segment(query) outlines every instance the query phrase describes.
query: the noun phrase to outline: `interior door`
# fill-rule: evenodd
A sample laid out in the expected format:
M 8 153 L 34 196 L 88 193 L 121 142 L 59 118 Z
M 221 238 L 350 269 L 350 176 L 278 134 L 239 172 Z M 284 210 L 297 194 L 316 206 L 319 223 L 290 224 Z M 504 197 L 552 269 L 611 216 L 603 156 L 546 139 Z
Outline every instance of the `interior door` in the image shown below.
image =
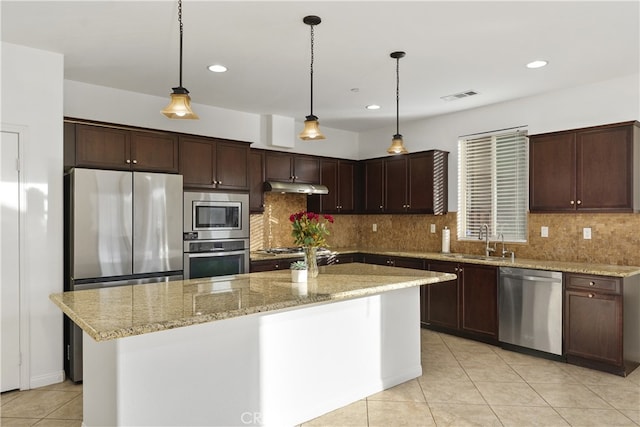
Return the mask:
M 20 288 L 19 265 L 19 203 L 18 170 L 17 166 L 19 137 L 17 133 L 2 131 L 0 142 L 0 266 L 1 340 L 1 369 L 0 384 L 1 392 L 20 388 L 20 341 L 19 337 L 20 323 L 20 309 L 19 292 Z

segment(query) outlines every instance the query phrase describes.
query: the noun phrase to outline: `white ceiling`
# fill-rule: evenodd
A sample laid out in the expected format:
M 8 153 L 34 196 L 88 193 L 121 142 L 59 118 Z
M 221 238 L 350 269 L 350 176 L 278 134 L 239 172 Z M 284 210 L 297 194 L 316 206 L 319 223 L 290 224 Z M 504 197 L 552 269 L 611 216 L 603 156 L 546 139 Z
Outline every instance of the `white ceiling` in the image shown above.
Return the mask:
M 546 1 L 440 1 L 280 1 L 209 1 L 183 0 L 184 41 L 183 86 L 190 90 L 193 102 L 259 114 L 277 114 L 303 120 L 309 113 L 310 30 L 301 20 L 305 15 L 319 15 L 323 22 L 315 28 L 314 111 L 323 126 L 354 131 L 395 125 L 395 61 L 388 54 L 399 49 L 408 53 L 400 62 L 400 116 L 402 121 L 438 115 L 640 72 L 640 3 L 636 1 L 576 1 L 568 2 Z M 65 79 L 166 97 L 178 83 L 178 45 L 177 1 L 1 1 L 2 41 L 65 54 Z M 440 97 L 468 90 L 478 91 L 478 95 L 446 103 Z M 532 71 L 524 66 L 533 59 L 548 59 L 549 66 Z M 221 75 L 208 72 L 207 66 L 214 63 L 225 64 L 230 71 Z M 374 102 L 383 106 L 379 111 L 368 111 L 363 107 Z

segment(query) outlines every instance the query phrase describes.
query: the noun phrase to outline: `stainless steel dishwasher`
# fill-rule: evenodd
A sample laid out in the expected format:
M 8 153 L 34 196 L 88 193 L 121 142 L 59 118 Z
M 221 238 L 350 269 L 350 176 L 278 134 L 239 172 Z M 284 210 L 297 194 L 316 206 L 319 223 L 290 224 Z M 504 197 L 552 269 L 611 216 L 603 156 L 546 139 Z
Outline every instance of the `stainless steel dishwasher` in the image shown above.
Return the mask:
M 499 340 L 507 348 L 511 345 L 519 347 L 562 356 L 562 314 L 563 310 L 562 273 L 558 272 L 504 267 L 500 267 L 499 305 Z

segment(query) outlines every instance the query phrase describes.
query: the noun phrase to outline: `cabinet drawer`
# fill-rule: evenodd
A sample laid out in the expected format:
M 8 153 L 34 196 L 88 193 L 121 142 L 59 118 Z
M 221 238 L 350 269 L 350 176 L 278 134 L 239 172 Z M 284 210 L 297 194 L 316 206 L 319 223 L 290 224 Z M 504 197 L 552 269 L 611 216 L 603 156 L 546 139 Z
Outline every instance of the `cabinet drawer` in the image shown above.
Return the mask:
M 621 288 L 622 280 L 619 278 L 600 276 L 586 276 L 567 274 L 565 277 L 567 289 L 590 290 L 595 290 L 608 293 L 617 294 L 621 294 Z

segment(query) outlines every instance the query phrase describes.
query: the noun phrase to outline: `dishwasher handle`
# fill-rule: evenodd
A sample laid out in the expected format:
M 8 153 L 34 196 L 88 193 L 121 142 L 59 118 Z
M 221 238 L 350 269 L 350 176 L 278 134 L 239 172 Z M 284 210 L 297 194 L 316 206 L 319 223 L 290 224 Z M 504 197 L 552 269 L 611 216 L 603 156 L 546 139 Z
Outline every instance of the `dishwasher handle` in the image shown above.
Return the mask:
M 501 277 L 521 280 L 524 281 L 548 282 L 555 283 L 561 283 L 561 278 L 557 278 L 540 276 L 517 275 L 510 275 L 502 274 Z

